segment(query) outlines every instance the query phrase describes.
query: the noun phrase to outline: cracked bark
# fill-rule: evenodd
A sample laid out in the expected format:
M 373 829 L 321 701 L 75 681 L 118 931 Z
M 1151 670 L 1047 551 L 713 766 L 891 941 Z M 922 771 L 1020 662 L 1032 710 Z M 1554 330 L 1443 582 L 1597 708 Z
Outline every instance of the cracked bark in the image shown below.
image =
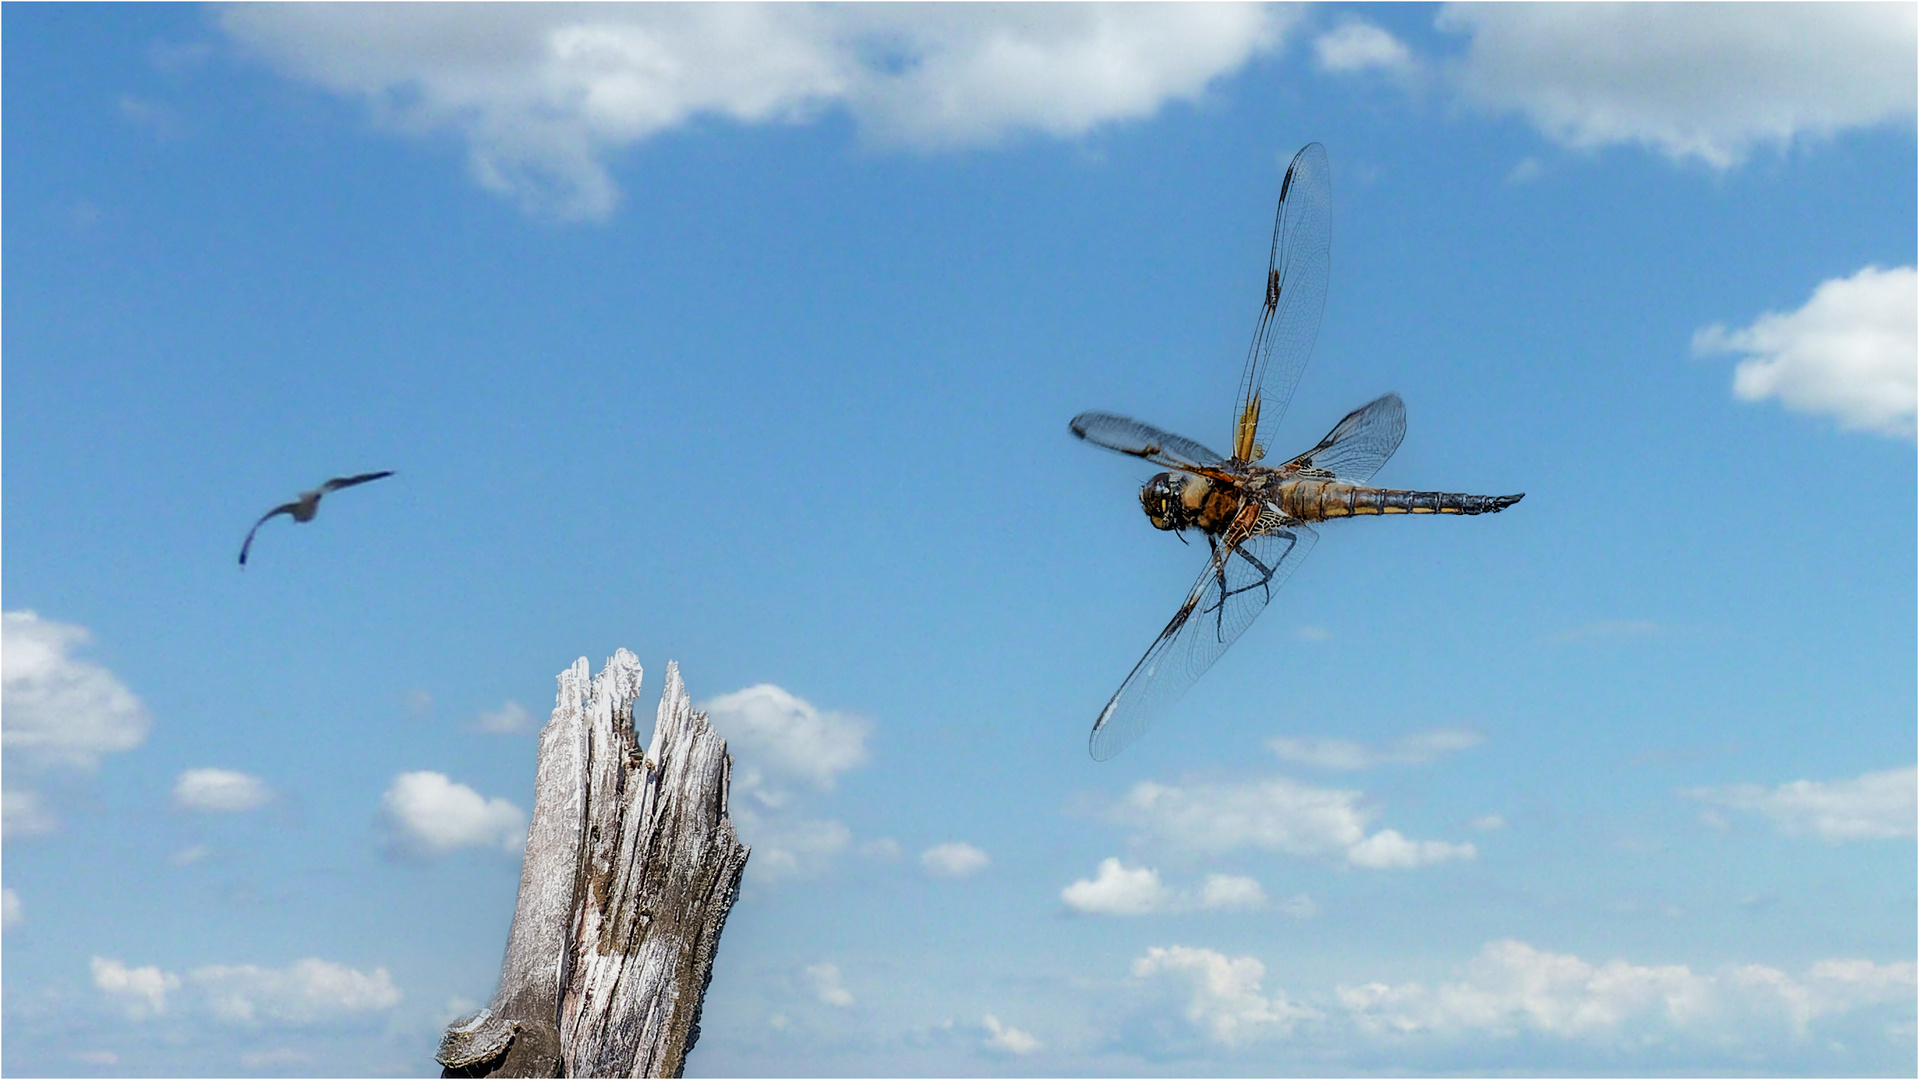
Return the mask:
M 640 692 L 642 670 L 633 654 L 621 648 L 590 681 L 585 657 L 560 674 L 556 707 L 539 740 L 535 805 L 499 988 L 488 1007 L 447 1027 L 437 1057 L 448 1077 L 679 1076 L 699 1034 L 700 1011 L 718 944 L 750 851 L 739 842 L 727 810 L 731 763 L 724 743 L 690 702 L 675 663 L 669 663 L 651 742 L 643 754 L 637 744 L 632 707 Z

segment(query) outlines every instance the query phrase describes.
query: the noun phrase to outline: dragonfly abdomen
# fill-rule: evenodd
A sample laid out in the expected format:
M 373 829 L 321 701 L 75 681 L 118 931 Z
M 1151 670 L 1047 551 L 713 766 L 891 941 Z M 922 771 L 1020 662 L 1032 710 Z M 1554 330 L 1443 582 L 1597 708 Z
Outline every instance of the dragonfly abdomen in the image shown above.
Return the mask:
M 1352 516 L 1403 514 L 1457 514 L 1472 515 L 1497 512 L 1519 501 L 1524 495 L 1496 496 L 1367 488 L 1333 481 L 1298 481 L 1282 487 L 1280 503 L 1287 514 L 1303 521 L 1317 521 Z

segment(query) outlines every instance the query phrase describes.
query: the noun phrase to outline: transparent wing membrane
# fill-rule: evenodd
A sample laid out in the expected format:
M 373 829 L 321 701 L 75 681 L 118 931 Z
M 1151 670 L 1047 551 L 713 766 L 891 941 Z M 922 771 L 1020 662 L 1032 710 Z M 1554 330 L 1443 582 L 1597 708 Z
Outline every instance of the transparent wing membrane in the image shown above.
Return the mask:
M 1088 740 L 1091 755 L 1102 762 L 1116 755 L 1139 736 L 1199 679 L 1258 615 L 1318 540 L 1315 530 L 1295 522 L 1263 532 L 1215 542 L 1214 553 L 1181 606 L 1102 711 Z
M 1362 484 L 1370 480 L 1397 449 L 1405 433 L 1406 419 L 1404 404 L 1396 393 L 1388 393 L 1347 415 L 1311 450 L 1293 459 L 1291 465 L 1328 470 L 1341 480 Z
M 1186 465 L 1216 466 L 1226 463 L 1222 456 L 1194 441 L 1131 418 L 1103 412 L 1088 412 L 1077 415 L 1071 422 L 1070 429 L 1075 436 L 1102 447 L 1174 468 Z
M 1323 313 L 1330 270 L 1330 172 L 1324 148 L 1315 142 L 1300 150 L 1287 169 L 1277 210 L 1262 309 L 1248 353 L 1234 413 L 1234 454 L 1242 460 L 1257 460 L 1285 412 L 1310 355 Z

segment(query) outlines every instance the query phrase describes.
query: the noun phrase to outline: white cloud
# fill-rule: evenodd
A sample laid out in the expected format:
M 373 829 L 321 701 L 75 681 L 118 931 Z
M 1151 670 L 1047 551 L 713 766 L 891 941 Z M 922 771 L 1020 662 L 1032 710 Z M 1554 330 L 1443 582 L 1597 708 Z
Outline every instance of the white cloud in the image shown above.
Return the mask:
M 1254 910 L 1265 906 L 1268 898 L 1263 888 L 1257 880 L 1250 877 L 1219 874 L 1209 874 L 1205 879 L 1198 898 L 1198 904 L 1204 910 Z
M 1185 1018 L 1217 1042 L 1231 1047 L 1263 1036 L 1289 1034 L 1296 1023 L 1318 1017 L 1316 1010 L 1290 1002 L 1282 991 L 1269 998 L 1260 993 L 1265 966 L 1252 956 L 1230 958 L 1214 950 L 1176 945 L 1168 947 L 1152 947 L 1131 966 L 1135 978 L 1156 978 L 1175 985 L 1186 992 Z
M 1473 819 L 1468 825 L 1476 830 L 1489 832 L 1503 830 L 1507 825 L 1507 821 L 1503 816 L 1496 814 L 1488 814 Z
M 1156 870 L 1144 867 L 1129 870 L 1116 858 L 1106 858 L 1100 863 L 1095 878 L 1078 880 L 1062 889 L 1061 898 L 1072 910 L 1090 914 L 1137 915 L 1167 911 L 1175 906 L 1175 895 L 1162 883 Z
M 533 715 L 516 701 L 507 700 L 498 709 L 481 712 L 475 723 L 476 730 L 492 734 L 518 734 L 534 730 L 538 725 Z
M 9 780 L 7 788 L 0 792 L 0 834 L 10 840 L 52 832 L 57 826 L 57 819 L 44 807 L 39 793 L 21 786 L 17 781 Z
M 1787 835 L 1815 835 L 1829 842 L 1915 836 L 1915 820 L 1919 818 L 1919 769 L 1910 767 L 1864 774 L 1854 779 L 1829 782 L 1799 780 L 1771 788 L 1753 784 L 1694 789 L 1687 794 L 1709 804 L 1762 814 L 1770 818 Z
M 91 770 L 97 766 L 102 755 L 132 750 L 144 740 L 150 723 L 144 705 L 107 669 L 69 654 L 91 637 L 83 627 L 43 619 L 31 610 L 19 610 L 0 615 L 0 709 L 6 717 L 0 740 L 10 760 L 41 767 L 62 766 Z
M 753 848 L 747 871 L 755 880 L 768 881 L 808 877 L 822 872 L 834 856 L 847 849 L 852 841 L 851 831 L 840 821 L 801 818 L 785 815 L 763 815 L 747 807 L 735 807 L 733 813 L 740 836 Z
M 204 996 L 207 1006 L 220 1019 L 238 1023 L 273 1021 L 297 1025 L 323 1021 L 344 1015 L 385 1009 L 397 1004 L 401 996 L 384 967 L 367 974 L 335 963 L 308 957 L 280 970 L 252 965 L 199 967 L 189 974 L 188 981 Z
M 1395 72 L 1406 71 L 1414 66 L 1411 52 L 1405 45 L 1385 30 L 1366 22 L 1356 20 L 1347 22 L 1317 38 L 1314 43 L 1315 61 L 1320 70 L 1346 72 L 1378 68 Z
M 1031 1054 L 1042 1048 L 1042 1043 L 1029 1033 L 1003 1024 L 993 1014 L 985 1014 L 982 1019 L 982 1025 L 988 1033 L 986 1044 L 988 1049 L 1020 1056 Z
M 1406 868 L 1455 859 L 1472 860 L 1477 854 L 1472 845 L 1409 840 L 1391 828 L 1369 836 L 1365 829 L 1378 812 L 1360 804 L 1361 792 L 1308 787 L 1280 777 L 1257 782 L 1180 787 L 1145 781 L 1134 786 L 1115 815 L 1143 829 L 1145 837 L 1187 852 L 1218 855 L 1244 846 L 1304 857 L 1342 856 L 1352 865 L 1371 869 Z
M 486 799 L 470 787 L 452 782 L 446 775 L 428 770 L 398 774 L 382 798 L 382 810 L 393 845 L 401 851 L 424 856 L 439 855 L 465 846 L 494 847 L 517 854 L 526 842 L 527 814 L 503 798 Z
M 0 888 L 0 929 L 11 930 L 25 921 L 24 907 L 17 893 L 10 887 Z
M 1197 100 L 1211 83 L 1279 44 L 1295 13 L 1253 6 L 832 6 L 762 5 L 507 6 L 450 8 L 433 5 L 237 6 L 223 9 L 218 21 L 233 39 L 289 76 L 368 102 L 378 123 L 409 134 L 455 131 L 466 141 L 471 171 L 482 186 L 563 217 L 605 217 L 619 197 L 604 160 L 613 152 L 699 120 L 739 124 L 804 124 L 835 108 L 847 111 L 870 140 L 924 148 L 987 145 L 1023 131 L 1073 138 L 1109 122 L 1148 117 L 1169 101 Z
M 1919 398 L 1919 275 L 1912 266 L 1885 269 L 1870 265 L 1849 278 L 1834 278 L 1821 283 L 1804 306 L 1788 313 L 1766 312 L 1745 328 L 1729 332 L 1721 325 L 1708 326 L 1693 335 L 1694 353 L 1745 353 L 1735 370 L 1734 393 L 1747 402 L 1776 397 L 1791 410 L 1835 417 L 1843 429 L 1913 437 Z
M 167 995 L 181 987 L 179 976 L 164 972 L 155 966 L 129 968 L 119 961 L 95 956 L 91 962 L 93 980 L 96 987 L 123 1007 L 130 1019 L 142 1019 L 148 1016 L 166 1014 L 168 1006 Z
M 213 768 L 202 768 L 182 771 L 173 787 L 173 800 L 178 807 L 214 812 L 245 812 L 266 804 L 274 796 L 271 788 L 259 779 L 240 772 Z
M 1455 859 L 1470 860 L 1476 858 L 1476 849 L 1471 843 L 1453 844 L 1441 841 L 1411 841 L 1392 829 L 1383 829 L 1348 849 L 1347 856 L 1351 864 L 1374 869 L 1403 869 L 1435 864 Z
M 1716 974 L 1697 974 L 1684 965 L 1640 966 L 1617 960 L 1597 966 L 1572 955 L 1544 952 L 1516 940 L 1489 943 L 1467 967 L 1466 979 L 1429 988 L 1417 983 L 1341 986 L 1336 995 L 1364 1031 L 1401 1036 L 1417 1033 L 1511 1036 L 1526 1031 L 1601 1041 L 1642 1043 L 1655 1040 L 1659 1029 L 1695 1030 L 1708 1035 L 1752 1023 L 1784 1025 L 1799 1033 L 1817 1016 L 1887 1001 L 1909 1000 L 1914 992 L 1914 966 L 1910 961 L 1881 966 L 1861 959 L 1815 963 L 1803 980 L 1762 965 L 1728 966 Z
M 329 961 L 309 958 L 279 969 L 248 965 L 198 967 L 183 977 L 151 965 L 131 969 L 119 961 L 95 956 L 92 961 L 94 985 L 135 1019 L 166 1014 L 180 999 L 224 1022 L 249 1025 L 265 1022 L 289 1025 L 304 1025 L 389 1008 L 402 997 L 384 967 L 367 974 Z
M 838 1007 L 847 1007 L 855 1003 L 855 997 L 843 986 L 842 977 L 837 965 L 830 963 L 823 963 L 806 967 L 804 971 L 817 999 L 826 1004 Z
M 923 867 L 931 874 L 938 877 L 961 878 L 977 873 L 989 865 L 990 860 L 986 853 L 976 847 L 963 842 L 946 842 L 923 851 L 920 860 Z
M 1088 914 L 1126 916 L 1202 910 L 1216 911 L 1253 910 L 1265 907 L 1269 899 L 1259 881 L 1249 877 L 1209 873 L 1196 894 L 1170 888 L 1162 882 L 1158 872 L 1150 867 L 1128 868 L 1118 858 L 1108 858 L 1101 861 L 1094 878 L 1077 880 L 1060 891 L 1062 901 L 1072 910 Z
M 779 806 L 786 796 L 772 785 L 777 780 L 796 780 L 824 793 L 833 790 L 839 774 L 865 763 L 868 758 L 865 742 L 871 726 L 861 718 L 835 712 L 823 711 L 773 684 L 761 684 L 713 699 L 702 706 L 716 730 L 726 739 L 730 750 L 742 765 L 735 782 L 770 806 Z
M 1471 36 L 1456 74 L 1462 91 L 1492 109 L 1519 111 L 1551 139 L 1579 149 L 1622 143 L 1646 144 L 1675 159 L 1694 158 L 1718 169 L 1737 165 L 1758 145 L 1787 146 L 1796 139 L 1885 122 L 1910 122 L 1915 102 L 1915 8 L 1911 5 L 1686 4 L 1568 5 L 1491 4 L 1447 6 L 1438 17 L 1439 27 Z
M 1479 733 L 1462 729 L 1434 729 L 1401 737 L 1386 745 L 1376 747 L 1345 739 L 1280 737 L 1268 741 L 1268 746 L 1282 760 L 1335 770 L 1358 770 L 1391 763 L 1423 763 L 1444 755 L 1473 747 L 1485 741 Z
M 84 1064 L 100 1067 L 113 1066 L 118 1064 L 120 1059 L 117 1053 L 107 1050 L 78 1051 L 72 1055 L 73 1059 Z

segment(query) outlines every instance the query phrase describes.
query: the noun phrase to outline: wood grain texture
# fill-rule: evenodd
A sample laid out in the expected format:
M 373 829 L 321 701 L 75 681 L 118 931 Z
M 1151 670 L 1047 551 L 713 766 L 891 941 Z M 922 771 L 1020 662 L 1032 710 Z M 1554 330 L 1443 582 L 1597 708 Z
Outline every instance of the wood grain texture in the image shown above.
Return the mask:
M 634 656 L 622 648 L 590 682 L 585 658 L 560 675 L 556 708 L 540 739 L 535 806 L 499 989 L 488 1008 L 447 1028 L 438 1057 L 448 1076 L 679 1076 L 699 1034 L 699 1015 L 718 944 L 750 852 L 738 839 L 727 810 L 731 763 L 724 742 L 692 704 L 675 664 L 670 663 L 651 741 L 642 754 L 632 722 L 643 671 Z

